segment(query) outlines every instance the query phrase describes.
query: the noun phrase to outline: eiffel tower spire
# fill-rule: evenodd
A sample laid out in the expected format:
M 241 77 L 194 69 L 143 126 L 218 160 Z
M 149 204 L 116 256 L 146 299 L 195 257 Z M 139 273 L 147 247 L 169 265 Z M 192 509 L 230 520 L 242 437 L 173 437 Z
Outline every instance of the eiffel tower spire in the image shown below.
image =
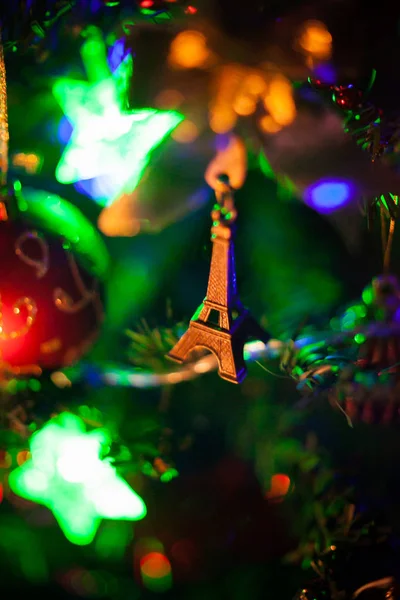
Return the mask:
M 234 226 L 237 215 L 234 203 L 233 191 L 226 176 L 220 176 L 216 193 L 217 202 L 212 211 L 211 241 L 213 245 L 208 284 L 206 297 L 193 316 L 187 330 L 168 355 L 172 359 L 182 364 L 195 348 L 204 348 L 215 354 L 218 360 L 220 377 L 234 383 L 241 383 L 246 375 L 246 370 L 243 352 L 245 342 L 251 338 L 260 340 L 266 343 L 270 337 L 251 316 L 248 310 L 243 307 L 239 299 L 237 289 L 233 239 L 234 235 Z

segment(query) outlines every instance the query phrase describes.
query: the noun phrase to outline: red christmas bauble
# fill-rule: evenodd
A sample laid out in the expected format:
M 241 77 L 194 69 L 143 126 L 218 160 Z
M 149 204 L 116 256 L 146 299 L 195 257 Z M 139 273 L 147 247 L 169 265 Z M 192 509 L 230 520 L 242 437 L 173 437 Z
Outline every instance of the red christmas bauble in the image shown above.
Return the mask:
M 99 292 L 99 282 L 81 264 L 72 244 L 51 232 L 30 225 L 28 215 L 28 222 L 19 218 L 0 221 L 0 377 L 6 375 L 40 375 L 43 369 L 53 370 L 73 363 L 85 353 L 97 334 L 103 315 L 102 301 Z M 75 233 L 78 240 L 80 230 Z M 72 207 L 74 213 L 78 210 Z

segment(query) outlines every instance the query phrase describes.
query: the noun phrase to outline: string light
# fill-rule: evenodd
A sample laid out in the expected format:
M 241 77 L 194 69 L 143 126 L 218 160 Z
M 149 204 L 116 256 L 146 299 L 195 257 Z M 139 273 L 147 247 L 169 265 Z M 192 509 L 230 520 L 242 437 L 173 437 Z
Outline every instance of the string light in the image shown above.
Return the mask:
M 169 372 L 159 373 L 142 369 L 135 369 L 120 365 L 105 364 L 93 366 L 82 363 L 73 367 L 66 369 L 62 372 L 54 372 L 51 377 L 54 384 L 60 387 L 65 387 L 83 379 L 95 380 L 109 386 L 124 387 L 133 387 L 143 389 L 161 387 L 165 385 L 177 384 L 195 379 L 204 374 L 214 371 L 218 368 L 217 358 L 212 354 L 208 354 L 191 363 L 182 366 Z M 254 362 L 263 358 L 271 359 L 279 356 L 286 346 L 284 342 L 273 338 L 266 344 L 257 340 L 244 345 L 244 359 L 249 362 Z

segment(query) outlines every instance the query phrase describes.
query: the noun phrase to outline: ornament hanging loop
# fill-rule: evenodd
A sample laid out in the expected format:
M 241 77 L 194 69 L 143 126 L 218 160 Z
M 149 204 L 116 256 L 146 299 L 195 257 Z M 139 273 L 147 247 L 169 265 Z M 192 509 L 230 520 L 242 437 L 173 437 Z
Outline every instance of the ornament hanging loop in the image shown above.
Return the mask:
M 215 194 L 217 203 L 213 208 L 211 215 L 213 221 L 212 236 L 217 234 L 216 228 L 220 227 L 221 225 L 227 227 L 232 225 L 236 221 L 237 215 L 237 211 L 235 207 L 233 188 L 230 185 L 228 175 L 221 174 L 217 179 L 215 189 Z

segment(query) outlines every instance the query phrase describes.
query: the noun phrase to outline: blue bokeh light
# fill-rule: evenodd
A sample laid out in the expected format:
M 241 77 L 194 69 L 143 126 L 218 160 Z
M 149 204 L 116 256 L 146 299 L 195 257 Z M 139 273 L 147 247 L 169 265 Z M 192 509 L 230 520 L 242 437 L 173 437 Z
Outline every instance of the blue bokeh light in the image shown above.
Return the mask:
M 116 70 L 127 56 L 128 54 L 125 48 L 125 41 L 121 39 L 116 41 L 110 49 L 108 53 L 108 63 L 112 73 Z
M 321 213 L 331 213 L 345 206 L 351 199 L 353 195 L 353 187 L 350 182 L 343 180 L 331 180 L 325 179 L 317 182 L 305 190 L 305 200 L 307 204 L 316 210 Z
M 63 144 L 67 144 L 69 141 L 71 137 L 73 130 L 73 126 L 69 120 L 65 117 L 63 117 L 60 122 L 58 130 L 58 137 L 59 141 Z
M 87 196 L 98 203 L 101 206 L 108 206 L 113 202 L 120 192 L 120 182 L 116 174 L 114 177 L 112 174 L 104 174 L 92 179 L 78 181 L 74 183 L 74 188 L 80 193 Z

